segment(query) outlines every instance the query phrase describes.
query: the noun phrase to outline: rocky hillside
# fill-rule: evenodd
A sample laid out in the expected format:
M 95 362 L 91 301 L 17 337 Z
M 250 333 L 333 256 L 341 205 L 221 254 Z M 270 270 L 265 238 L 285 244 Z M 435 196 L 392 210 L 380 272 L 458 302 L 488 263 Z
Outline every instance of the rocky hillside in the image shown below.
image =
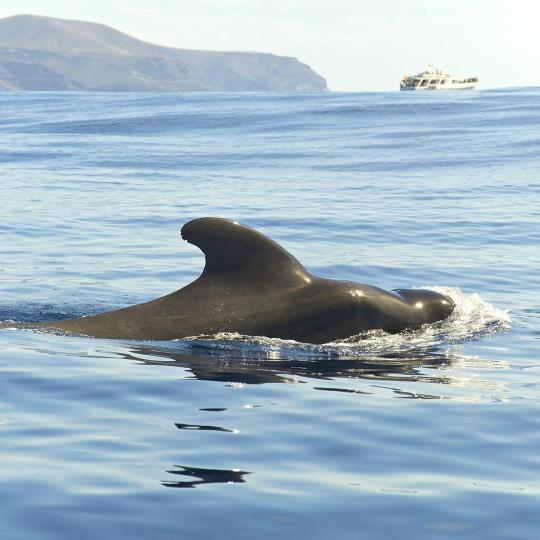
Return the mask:
M 217 52 L 180 49 L 159 46 L 141 41 L 107 26 L 92 23 L 29 15 L 18 15 L 0 20 L 0 90 L 95 91 L 276 91 L 293 92 L 327 91 L 326 83 L 324 79 L 296 58 L 249 52 Z

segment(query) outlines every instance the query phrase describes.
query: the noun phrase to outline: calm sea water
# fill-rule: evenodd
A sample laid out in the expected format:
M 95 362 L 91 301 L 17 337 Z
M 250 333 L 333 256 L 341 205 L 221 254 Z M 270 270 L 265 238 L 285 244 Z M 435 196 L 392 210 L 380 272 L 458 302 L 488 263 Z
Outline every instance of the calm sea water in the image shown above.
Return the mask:
M 540 88 L 454 93 L 389 93 L 312 95 L 0 93 L 0 319 L 21 321 L 78 316 L 136 303 L 165 294 L 193 280 L 203 268 L 203 254 L 180 239 L 180 225 L 197 216 L 223 216 L 251 225 L 284 245 L 315 274 L 370 283 L 386 288 L 430 286 L 451 294 L 457 303 L 456 313 L 445 323 L 396 337 L 378 333 L 320 347 L 230 334 L 164 343 L 100 340 L 0 329 L 0 537 L 7 540 L 166 539 L 301 539 L 536 539 L 540 537 Z

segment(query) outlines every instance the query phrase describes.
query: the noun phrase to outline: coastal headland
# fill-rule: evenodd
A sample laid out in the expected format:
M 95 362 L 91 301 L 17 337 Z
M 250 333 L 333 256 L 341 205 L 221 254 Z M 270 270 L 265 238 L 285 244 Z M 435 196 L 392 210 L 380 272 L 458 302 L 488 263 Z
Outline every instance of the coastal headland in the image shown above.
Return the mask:
M 326 80 L 296 58 L 256 52 L 224 52 L 180 49 L 156 45 L 142 41 L 102 24 L 31 15 L 18 15 L 0 19 L 0 91 L 18 90 L 37 91 L 121 91 L 125 92 L 234 91 L 318 92 L 327 90 Z

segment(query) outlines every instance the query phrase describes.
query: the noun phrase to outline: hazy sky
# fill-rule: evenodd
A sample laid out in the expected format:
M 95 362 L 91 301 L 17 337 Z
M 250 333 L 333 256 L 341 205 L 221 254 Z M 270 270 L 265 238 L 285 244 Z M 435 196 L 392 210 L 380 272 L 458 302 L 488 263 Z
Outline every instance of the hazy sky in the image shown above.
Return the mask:
M 93 21 L 109 25 L 141 39 L 159 44 L 187 48 L 218 50 L 251 50 L 298 57 L 327 79 L 330 89 L 348 91 L 397 89 L 402 74 L 416 72 L 431 63 L 456 75 L 478 75 L 481 87 L 540 85 L 538 58 L 540 50 L 540 0 L 83 0 L 0 0 L 0 17 L 26 13 Z

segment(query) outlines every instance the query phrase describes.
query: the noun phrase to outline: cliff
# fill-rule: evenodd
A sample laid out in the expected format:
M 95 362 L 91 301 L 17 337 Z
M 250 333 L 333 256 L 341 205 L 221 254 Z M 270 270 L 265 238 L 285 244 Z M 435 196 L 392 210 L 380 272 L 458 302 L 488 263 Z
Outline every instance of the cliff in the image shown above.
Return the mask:
M 29 15 L 19 15 L 0 19 L 0 90 L 93 91 L 273 91 L 294 92 L 327 91 L 326 81 L 309 67 L 295 58 L 250 52 L 216 52 L 170 48 L 144 42 L 104 25 L 93 23 Z

